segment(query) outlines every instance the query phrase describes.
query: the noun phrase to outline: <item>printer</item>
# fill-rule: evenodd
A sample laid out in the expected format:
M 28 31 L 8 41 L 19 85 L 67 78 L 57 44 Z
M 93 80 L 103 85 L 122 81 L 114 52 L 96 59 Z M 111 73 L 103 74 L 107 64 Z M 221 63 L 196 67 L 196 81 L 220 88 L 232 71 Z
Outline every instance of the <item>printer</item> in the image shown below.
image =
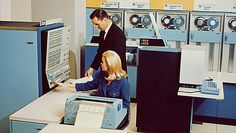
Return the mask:
M 91 96 L 82 96 L 78 94 L 76 94 L 71 97 L 67 98 L 65 105 L 65 109 L 64 124 L 75 125 L 77 124 L 77 120 L 79 124 L 76 125 L 81 126 L 82 121 L 87 121 L 90 120 L 89 124 L 86 124 L 92 126 L 91 123 L 99 124 L 98 125 L 99 128 L 116 129 L 125 117 L 127 113 L 127 109 L 123 107 L 122 99 L 109 98 L 105 97 Z M 101 122 L 93 122 L 100 116 L 101 120 L 98 120 Z M 84 120 L 81 118 L 86 112 L 86 116 L 84 116 Z M 87 116 L 92 116 L 91 119 Z

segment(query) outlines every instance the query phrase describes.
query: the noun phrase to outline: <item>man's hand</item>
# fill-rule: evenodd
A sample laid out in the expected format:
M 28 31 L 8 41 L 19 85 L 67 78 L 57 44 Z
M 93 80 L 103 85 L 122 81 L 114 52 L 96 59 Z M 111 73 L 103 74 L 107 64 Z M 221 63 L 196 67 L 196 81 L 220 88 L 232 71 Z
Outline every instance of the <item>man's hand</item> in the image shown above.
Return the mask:
M 93 74 L 93 70 L 94 72 L 93 68 L 90 67 L 87 71 L 86 70 L 85 76 L 92 76 Z

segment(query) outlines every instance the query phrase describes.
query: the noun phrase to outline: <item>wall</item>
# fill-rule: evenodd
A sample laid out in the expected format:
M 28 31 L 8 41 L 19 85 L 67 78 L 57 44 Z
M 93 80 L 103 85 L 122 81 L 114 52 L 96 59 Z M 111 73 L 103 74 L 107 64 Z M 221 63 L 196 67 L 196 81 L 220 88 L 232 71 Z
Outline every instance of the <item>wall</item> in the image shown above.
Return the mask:
M 11 13 L 12 19 L 12 20 L 19 21 L 31 21 L 31 0 L 11 0 L 11 7 L 12 11 L 11 9 L 12 15 Z
M 31 0 L 0 0 L 0 20 L 5 21 L 15 20 L 16 21 L 31 21 Z
M 1 21 L 6 20 L 4 21 L 9 20 L 7 21 L 11 20 L 11 1 L 9 0 L 0 0 L 0 19 Z
M 81 74 L 81 59 L 83 58 L 83 54 L 81 52 L 82 49 L 80 49 L 84 46 L 86 38 L 86 1 L 84 0 L 75 0 L 74 14 L 75 16 L 75 28 L 74 26 L 75 32 L 75 44 L 78 44 L 74 47 L 77 51 L 76 59 L 77 65 L 77 78 L 79 78 Z

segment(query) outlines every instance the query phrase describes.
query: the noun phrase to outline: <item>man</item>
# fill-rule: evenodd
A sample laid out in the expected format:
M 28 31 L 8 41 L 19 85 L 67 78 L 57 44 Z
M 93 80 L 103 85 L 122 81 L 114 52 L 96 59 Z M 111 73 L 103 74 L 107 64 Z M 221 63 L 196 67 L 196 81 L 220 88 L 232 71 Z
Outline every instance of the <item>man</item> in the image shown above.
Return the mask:
M 89 69 L 86 71 L 85 76 L 89 76 L 93 75 L 94 70 L 97 70 L 100 65 L 102 57 L 103 52 L 107 51 L 108 50 L 112 50 L 114 51 L 120 56 L 122 64 L 122 69 L 126 71 L 127 73 L 126 58 L 125 54 L 126 52 L 126 39 L 123 31 L 109 19 L 107 12 L 101 9 L 96 9 L 90 16 L 90 18 L 95 26 L 96 28 L 100 29 L 99 41 L 99 45 L 96 56 L 95 57 Z

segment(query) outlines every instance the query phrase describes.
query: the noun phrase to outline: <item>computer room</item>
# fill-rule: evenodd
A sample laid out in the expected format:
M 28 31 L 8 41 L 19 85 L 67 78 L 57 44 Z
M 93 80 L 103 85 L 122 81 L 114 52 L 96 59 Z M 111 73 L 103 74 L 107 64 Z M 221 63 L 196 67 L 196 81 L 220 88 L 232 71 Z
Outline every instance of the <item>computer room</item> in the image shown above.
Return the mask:
M 0 79 L 0 133 L 73 133 L 77 132 L 94 133 L 130 133 L 135 132 L 170 133 L 236 133 L 236 0 L 230 0 L 102 0 L 0 0 L 0 68 L 1 72 Z

